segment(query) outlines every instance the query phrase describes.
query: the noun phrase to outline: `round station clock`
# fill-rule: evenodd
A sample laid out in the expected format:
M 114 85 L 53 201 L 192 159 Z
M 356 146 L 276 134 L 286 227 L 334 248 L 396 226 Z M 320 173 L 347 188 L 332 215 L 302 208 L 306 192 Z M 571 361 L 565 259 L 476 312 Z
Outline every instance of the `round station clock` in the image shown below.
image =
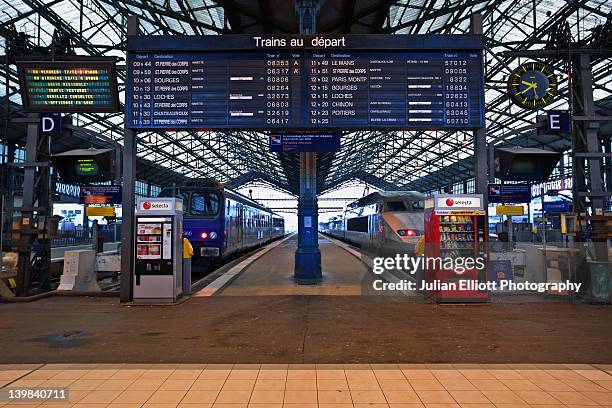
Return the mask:
M 529 62 L 521 65 L 512 72 L 508 82 L 508 90 L 510 97 L 517 105 L 527 109 L 534 109 L 541 108 L 549 104 L 557 94 L 558 84 L 556 76 L 551 68 L 544 64 L 537 62 Z

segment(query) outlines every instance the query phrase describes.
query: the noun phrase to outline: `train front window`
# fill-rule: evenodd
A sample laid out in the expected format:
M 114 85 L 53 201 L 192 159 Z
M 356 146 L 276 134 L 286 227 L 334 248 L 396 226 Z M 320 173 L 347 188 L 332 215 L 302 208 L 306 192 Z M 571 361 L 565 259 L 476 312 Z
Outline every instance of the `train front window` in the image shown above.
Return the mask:
M 191 215 L 204 216 L 212 216 L 216 215 L 219 211 L 219 199 L 218 195 L 214 192 L 192 192 L 190 211 Z
M 387 203 L 387 207 L 388 211 L 396 212 L 397 211 L 406 211 L 407 209 L 405 203 L 402 201 L 388 201 Z
M 424 210 L 424 201 L 414 201 L 408 200 L 410 201 L 387 201 L 386 205 L 387 207 L 387 211 L 396 212 L 406 212 L 419 211 Z

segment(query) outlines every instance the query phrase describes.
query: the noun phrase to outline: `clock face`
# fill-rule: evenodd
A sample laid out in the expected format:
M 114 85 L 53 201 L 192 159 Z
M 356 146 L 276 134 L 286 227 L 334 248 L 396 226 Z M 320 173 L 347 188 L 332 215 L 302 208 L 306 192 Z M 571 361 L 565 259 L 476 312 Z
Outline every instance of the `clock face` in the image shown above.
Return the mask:
M 544 64 L 536 62 L 530 62 L 521 65 L 511 73 L 508 83 L 508 89 L 511 99 L 519 106 L 529 109 L 534 109 L 541 108 L 549 104 L 553 100 L 557 93 L 558 83 L 555 75 L 551 68 Z

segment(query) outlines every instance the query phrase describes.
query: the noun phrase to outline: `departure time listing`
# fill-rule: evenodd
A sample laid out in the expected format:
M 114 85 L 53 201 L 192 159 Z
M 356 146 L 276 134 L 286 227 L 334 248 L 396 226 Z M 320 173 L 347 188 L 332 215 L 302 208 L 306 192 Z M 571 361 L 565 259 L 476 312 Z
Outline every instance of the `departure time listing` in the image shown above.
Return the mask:
M 131 55 L 129 63 L 128 98 L 129 125 L 133 128 L 344 128 L 455 128 L 478 127 L 482 125 L 482 88 L 481 55 L 475 52 L 446 53 L 442 52 L 351 52 L 324 51 L 320 52 L 174 53 L 138 53 Z

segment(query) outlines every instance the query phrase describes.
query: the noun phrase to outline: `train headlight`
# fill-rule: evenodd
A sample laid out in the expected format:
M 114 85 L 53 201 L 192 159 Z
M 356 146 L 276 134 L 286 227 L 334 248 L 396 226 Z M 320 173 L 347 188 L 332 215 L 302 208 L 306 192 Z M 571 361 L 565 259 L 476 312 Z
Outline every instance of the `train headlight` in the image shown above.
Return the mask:
M 403 237 L 412 237 L 416 236 L 416 234 L 414 230 L 406 229 L 401 229 L 397 231 L 398 235 L 402 236 Z
M 217 237 L 217 233 L 213 231 L 211 231 L 209 235 L 210 239 L 216 239 Z

